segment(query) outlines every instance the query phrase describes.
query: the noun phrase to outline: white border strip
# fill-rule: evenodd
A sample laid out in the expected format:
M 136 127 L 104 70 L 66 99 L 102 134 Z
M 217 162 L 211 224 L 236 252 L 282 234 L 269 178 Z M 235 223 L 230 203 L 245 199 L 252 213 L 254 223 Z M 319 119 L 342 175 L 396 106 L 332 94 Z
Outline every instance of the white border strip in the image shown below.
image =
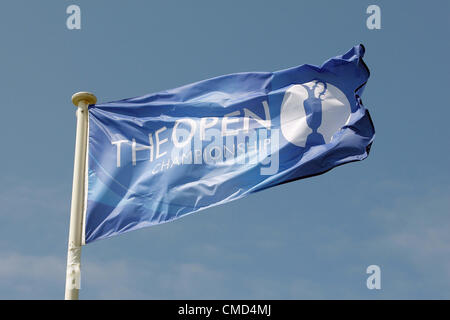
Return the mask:
M 90 135 L 89 124 L 89 107 L 88 105 L 87 112 L 87 131 L 86 140 L 87 138 L 86 147 L 85 163 L 84 182 L 84 188 L 83 192 L 84 194 L 83 205 L 82 226 L 81 244 L 82 246 L 86 244 L 85 242 L 85 238 L 86 216 L 87 206 L 88 184 L 88 166 L 89 160 L 88 162 L 89 154 L 89 139 Z

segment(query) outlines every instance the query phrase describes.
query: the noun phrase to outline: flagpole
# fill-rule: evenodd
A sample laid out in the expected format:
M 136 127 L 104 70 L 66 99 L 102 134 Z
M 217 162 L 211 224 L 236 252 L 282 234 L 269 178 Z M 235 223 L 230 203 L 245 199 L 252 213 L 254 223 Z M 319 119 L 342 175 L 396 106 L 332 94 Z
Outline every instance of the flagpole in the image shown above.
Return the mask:
M 72 102 L 77 108 L 76 114 L 77 120 L 73 181 L 70 220 L 68 248 L 66 277 L 65 300 L 77 300 L 79 295 L 81 270 L 80 272 L 82 238 L 83 220 L 83 213 L 86 160 L 88 125 L 88 105 L 96 103 L 97 99 L 92 93 L 84 92 L 78 92 L 72 96 Z

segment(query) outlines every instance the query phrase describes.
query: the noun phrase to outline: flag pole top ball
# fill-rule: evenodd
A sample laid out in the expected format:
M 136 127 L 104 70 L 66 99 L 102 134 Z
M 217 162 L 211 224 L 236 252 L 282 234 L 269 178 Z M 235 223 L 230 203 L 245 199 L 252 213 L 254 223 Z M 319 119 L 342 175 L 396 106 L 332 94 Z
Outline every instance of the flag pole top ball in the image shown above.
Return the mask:
M 91 93 L 87 92 L 78 92 L 73 95 L 71 99 L 72 99 L 73 104 L 78 107 L 78 106 L 81 101 L 85 101 L 87 104 L 88 105 L 95 104 L 97 101 L 97 99 L 95 95 Z

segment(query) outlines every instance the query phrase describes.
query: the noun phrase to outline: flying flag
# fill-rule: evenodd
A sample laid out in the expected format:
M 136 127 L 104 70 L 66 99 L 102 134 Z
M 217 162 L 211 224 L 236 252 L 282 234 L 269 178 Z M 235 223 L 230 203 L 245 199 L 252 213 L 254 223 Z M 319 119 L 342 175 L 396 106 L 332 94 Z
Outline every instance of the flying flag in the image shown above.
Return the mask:
M 133 230 L 170 221 L 200 210 L 243 197 L 249 194 L 284 183 L 323 173 L 341 164 L 365 159 L 368 155 L 375 133 L 369 113 L 362 104 L 361 95 L 369 76 L 369 71 L 363 60 L 365 48 L 359 44 L 343 55 L 328 60 L 321 66 L 304 65 L 276 72 L 255 72 L 231 74 L 144 96 L 88 106 L 88 141 L 82 240 L 83 244 Z

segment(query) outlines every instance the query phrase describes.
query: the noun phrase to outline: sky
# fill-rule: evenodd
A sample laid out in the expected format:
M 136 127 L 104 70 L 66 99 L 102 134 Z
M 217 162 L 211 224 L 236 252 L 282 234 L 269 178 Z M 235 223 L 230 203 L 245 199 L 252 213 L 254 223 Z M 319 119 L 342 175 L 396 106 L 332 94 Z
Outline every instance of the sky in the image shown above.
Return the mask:
M 307 63 L 318 65 L 362 42 L 366 48 L 365 61 L 372 73 L 362 98 L 373 119 L 377 135 L 367 160 L 341 166 L 323 175 L 278 186 L 221 206 L 214 207 L 175 221 L 98 241 L 83 247 L 80 299 L 450 299 L 450 161 L 448 120 L 450 116 L 448 101 L 450 2 L 446 0 L 414 1 L 364 1 L 359 0 L 323 1 L 202 1 L 125 1 L 2 0 L 0 6 L 0 93 L 1 97 L 0 218 L 0 299 L 63 299 L 64 291 L 76 121 L 71 95 L 79 91 L 94 92 L 100 103 L 142 95 L 229 73 L 252 71 L 275 71 Z M 381 10 L 381 30 L 369 30 L 366 26 L 367 6 L 377 4 Z M 81 30 L 68 30 L 66 9 L 71 3 L 81 7 Z M 381 270 L 381 290 L 368 290 L 366 267 L 377 264 Z

